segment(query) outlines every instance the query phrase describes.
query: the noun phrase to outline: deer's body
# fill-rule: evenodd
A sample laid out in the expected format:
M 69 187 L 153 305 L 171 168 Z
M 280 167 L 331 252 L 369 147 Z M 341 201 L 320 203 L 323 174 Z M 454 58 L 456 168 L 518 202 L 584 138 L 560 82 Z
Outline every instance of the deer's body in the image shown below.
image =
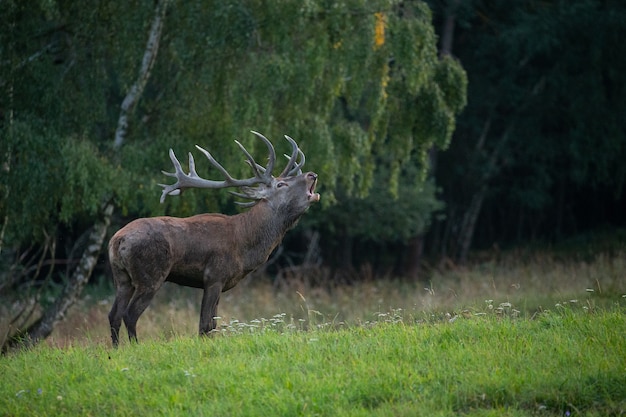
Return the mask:
M 231 288 L 245 276 L 266 261 L 273 250 L 280 242 L 285 233 L 267 223 L 260 220 L 257 212 L 263 211 L 263 205 L 257 205 L 250 211 L 232 216 L 217 214 L 202 214 L 187 218 L 161 217 L 135 220 L 119 231 L 110 241 L 111 265 L 116 271 L 124 271 L 135 276 L 135 285 L 159 286 L 166 280 L 185 286 L 202 288 L 213 275 L 219 280 L 218 271 L 231 277 L 231 281 L 223 283 L 225 291 Z M 151 277 L 142 281 L 140 277 L 140 270 Z M 164 276 L 162 281 L 154 281 L 152 277 L 159 274 Z
M 311 203 L 319 200 L 319 194 L 314 193 L 317 177 L 313 172 L 303 174 L 274 178 L 253 192 L 262 196 L 249 211 L 231 216 L 219 214 L 202 214 L 187 218 L 159 217 L 137 219 L 118 231 L 109 242 L 109 255 L 116 291 L 116 299 L 109 315 L 113 345 L 117 345 L 122 319 L 125 324 L 131 340 L 136 340 L 136 322 L 164 282 L 168 281 L 185 286 L 204 289 L 199 329 L 200 334 L 207 334 L 216 327 L 215 318 L 221 293 L 232 288 L 248 274 L 266 262 L 271 253 L 281 241 L 286 232 L 295 224 Z

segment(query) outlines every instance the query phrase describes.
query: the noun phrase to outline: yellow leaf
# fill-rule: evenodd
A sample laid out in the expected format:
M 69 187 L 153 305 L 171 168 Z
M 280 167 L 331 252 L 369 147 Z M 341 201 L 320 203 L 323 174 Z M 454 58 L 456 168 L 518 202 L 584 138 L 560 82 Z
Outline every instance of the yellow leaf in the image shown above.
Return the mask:
M 385 31 L 386 21 L 384 13 L 378 12 L 374 14 L 376 19 L 375 26 L 375 30 L 374 49 L 379 49 L 385 42 Z

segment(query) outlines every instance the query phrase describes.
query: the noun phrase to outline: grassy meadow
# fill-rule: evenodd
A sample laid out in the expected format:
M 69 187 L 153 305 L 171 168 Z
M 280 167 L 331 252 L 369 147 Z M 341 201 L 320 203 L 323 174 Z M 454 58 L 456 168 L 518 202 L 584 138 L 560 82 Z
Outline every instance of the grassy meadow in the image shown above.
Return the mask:
M 531 317 L 539 311 L 554 309 L 559 302 L 577 304 L 582 308 L 611 305 L 626 293 L 626 251 L 616 251 L 575 258 L 551 256 L 541 253 L 512 253 L 494 260 L 478 262 L 467 268 L 449 267 L 424 271 L 424 281 L 413 282 L 392 277 L 377 279 L 367 267 L 353 273 L 353 285 L 333 285 L 331 280 L 295 275 L 281 281 L 279 285 L 264 277 L 249 277 L 233 289 L 223 294 L 218 309 L 222 332 L 232 331 L 231 323 L 270 319 L 277 314 L 284 314 L 287 319 L 304 329 L 311 325 L 357 325 L 377 320 L 378 315 L 395 311 L 413 319 L 448 318 L 463 314 L 501 313 Z M 138 322 L 138 339 L 167 339 L 177 336 L 189 336 L 197 334 L 202 291 L 166 283 Z M 100 284 L 89 288 L 80 303 L 71 310 L 66 320 L 59 324 L 47 342 L 51 346 L 62 347 L 68 345 L 101 343 L 106 345 L 110 343 L 107 315 L 114 299 L 114 290 L 109 282 L 103 280 Z M 325 282 L 325 285 L 311 285 L 312 282 Z
M 618 416 L 626 414 L 626 253 L 614 253 L 562 260 L 555 256 L 515 254 L 492 261 L 475 263 L 472 267 L 429 271 L 429 282 L 409 282 L 397 279 L 374 280 L 367 269 L 358 272 L 362 280 L 350 286 L 311 286 L 304 277 L 292 277 L 278 287 L 265 278 L 251 278 L 221 297 L 219 331 L 209 339 L 196 337 L 200 291 L 167 286 L 138 322 L 139 345 L 132 345 L 124 338 L 119 350 L 111 349 L 106 315 L 113 299 L 112 290 L 106 283 L 93 287 L 44 345 L 0 357 L 0 416 L 55 415 L 169 415 L 228 416 L 232 415 L 423 416 Z

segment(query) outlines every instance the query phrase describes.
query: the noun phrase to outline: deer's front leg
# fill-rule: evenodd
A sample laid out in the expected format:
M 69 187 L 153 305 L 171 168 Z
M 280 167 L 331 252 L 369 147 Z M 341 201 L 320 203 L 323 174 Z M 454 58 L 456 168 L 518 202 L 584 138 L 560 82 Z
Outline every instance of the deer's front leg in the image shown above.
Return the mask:
M 215 283 L 205 286 L 202 300 L 200 321 L 199 326 L 199 335 L 206 335 L 211 331 L 216 328 L 216 322 L 215 318 L 217 315 L 217 308 L 222 290 L 222 286 L 221 283 Z

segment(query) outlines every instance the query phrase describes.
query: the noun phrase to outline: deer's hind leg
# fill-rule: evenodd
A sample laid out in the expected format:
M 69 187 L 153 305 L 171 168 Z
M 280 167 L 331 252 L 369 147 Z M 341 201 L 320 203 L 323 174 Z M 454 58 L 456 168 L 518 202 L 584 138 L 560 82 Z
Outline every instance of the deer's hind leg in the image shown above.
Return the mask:
M 112 343 L 114 347 L 117 347 L 119 343 L 119 333 L 123 316 L 126 310 L 135 290 L 127 273 L 124 270 L 114 267 L 112 269 L 116 291 L 116 297 L 108 316 L 110 324 Z
M 148 288 L 142 288 L 140 287 L 136 288 L 134 293 L 123 316 L 123 319 L 127 329 L 130 341 L 137 342 L 136 324 L 139 318 L 148 306 L 159 288 L 160 288 L 161 282 L 157 286 Z

